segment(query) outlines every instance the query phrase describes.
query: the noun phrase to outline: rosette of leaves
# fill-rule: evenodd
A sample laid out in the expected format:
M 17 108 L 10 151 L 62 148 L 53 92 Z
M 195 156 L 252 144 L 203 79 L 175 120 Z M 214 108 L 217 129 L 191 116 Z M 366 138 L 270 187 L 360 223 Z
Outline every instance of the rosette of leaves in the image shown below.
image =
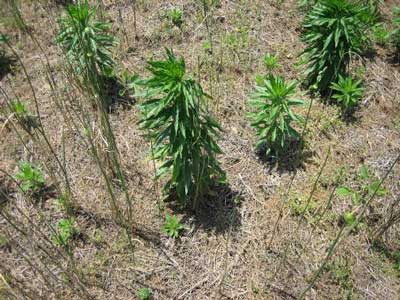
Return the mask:
M 300 134 L 292 127 L 291 123 L 294 122 L 302 123 L 302 118 L 293 112 L 292 107 L 304 104 L 302 100 L 291 98 L 295 93 L 297 84 L 293 81 L 286 83 L 283 77 L 271 75 L 261 83 L 257 83 L 256 90 L 251 96 L 250 105 L 256 110 L 248 115 L 252 122 L 250 125 L 256 129 L 258 137 L 256 148 L 261 149 L 264 145 L 266 148 L 266 155 L 274 154 L 278 155 L 286 149 L 287 143 L 289 138 L 296 139 L 300 139 Z
M 208 96 L 197 82 L 185 75 L 185 62 L 183 58 L 177 59 L 172 50 L 167 50 L 165 60 L 148 62 L 147 69 L 151 72 L 152 77 L 137 83 L 145 88 L 146 99 L 142 105 L 143 117 L 139 123 L 153 143 L 152 154 L 153 159 L 160 161 L 161 165 L 157 173 L 157 177 L 171 175 L 163 190 L 171 196 L 175 194 L 181 205 L 186 206 L 190 205 L 196 210 L 200 198 L 206 194 L 211 184 L 216 180 L 221 182 L 225 181 L 225 175 L 218 162 L 216 156 L 222 152 L 216 141 L 220 136 L 221 127 L 210 117 L 205 109 L 205 100 Z
M 305 62 L 307 66 L 305 71 L 306 79 L 306 85 L 311 87 L 323 95 L 327 94 L 330 90 L 330 85 L 337 82 L 339 75 L 346 75 L 348 72 L 348 66 L 353 54 L 361 54 L 365 47 L 369 42 L 366 32 L 368 28 L 365 20 L 366 12 L 366 7 L 355 1 L 345 0 L 319 0 L 313 7 L 306 16 L 303 25 L 304 30 L 302 34 L 302 39 L 305 43 L 306 47 L 302 54 L 302 58 Z

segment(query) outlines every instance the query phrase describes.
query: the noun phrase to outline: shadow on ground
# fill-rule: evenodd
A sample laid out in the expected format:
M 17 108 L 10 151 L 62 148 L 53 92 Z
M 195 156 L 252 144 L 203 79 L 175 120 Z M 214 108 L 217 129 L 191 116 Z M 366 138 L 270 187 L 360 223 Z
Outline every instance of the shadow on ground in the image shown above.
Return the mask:
M 268 173 L 270 173 L 274 170 L 277 170 L 280 174 L 296 172 L 300 169 L 305 169 L 307 164 L 311 163 L 313 157 L 315 153 L 306 147 L 302 141 L 296 140 L 292 140 L 288 142 L 286 150 L 278 156 L 276 155 L 266 155 L 266 148 L 264 147 L 259 149 L 256 153 L 260 161 L 268 166 Z
M 15 64 L 16 60 L 12 57 L 8 56 L 4 51 L 3 53 L 0 49 L 0 80 L 2 80 L 6 75 L 10 73 L 12 74 L 12 66 Z
M 184 215 L 182 219 L 182 223 L 189 223 L 194 225 L 194 233 L 200 229 L 208 232 L 212 232 L 218 234 L 222 234 L 228 231 L 237 231 L 241 224 L 241 217 L 239 212 L 239 208 L 241 200 L 241 196 L 238 192 L 234 191 L 227 185 L 219 185 L 213 187 L 210 192 L 200 203 L 199 207 L 195 213 L 193 210 L 179 208 L 175 202 L 168 203 L 168 207 L 173 210 L 173 211 Z

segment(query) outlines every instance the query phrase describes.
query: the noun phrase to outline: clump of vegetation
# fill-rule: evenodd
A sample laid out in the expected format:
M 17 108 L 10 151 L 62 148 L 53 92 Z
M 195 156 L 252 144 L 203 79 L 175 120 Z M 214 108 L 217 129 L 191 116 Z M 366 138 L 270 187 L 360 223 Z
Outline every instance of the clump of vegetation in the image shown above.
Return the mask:
M 333 97 L 338 103 L 342 108 L 343 112 L 346 112 L 355 107 L 358 103 L 361 98 L 364 91 L 364 87 L 362 85 L 362 80 L 353 80 L 352 76 L 343 77 L 339 75 L 338 83 L 332 83 L 331 88 L 334 92 Z
M 364 202 L 376 192 L 376 196 L 384 196 L 387 192 L 385 188 L 380 185 L 380 181 L 377 178 L 370 174 L 370 172 L 367 166 L 363 165 L 360 169 L 359 173 L 357 177 L 360 183 L 359 188 L 353 188 L 342 186 L 337 189 L 337 195 L 345 197 L 351 197 L 352 202 L 354 205 L 358 205 L 363 202 Z
M 76 226 L 74 218 L 69 218 L 67 219 L 62 219 L 58 221 L 57 226 L 57 230 L 56 232 L 52 234 L 52 239 L 54 243 L 58 246 L 65 248 L 68 248 L 70 244 L 70 241 L 73 237 L 75 235 L 79 232 Z
M 380 197 L 384 196 L 388 191 L 383 187 L 378 179 L 371 174 L 367 166 L 363 165 L 360 169 L 357 178 L 359 182 L 359 186 L 352 188 L 347 186 L 343 186 L 339 187 L 336 191 L 337 195 L 343 197 L 350 197 L 352 202 L 351 207 L 357 207 L 366 202 L 371 197 L 374 195 Z M 346 226 L 351 226 L 355 223 L 356 219 L 356 215 L 354 209 L 344 213 L 343 218 L 344 222 Z
M 267 70 L 270 75 L 275 69 L 277 69 L 281 67 L 281 66 L 278 59 L 278 55 L 273 55 L 269 53 L 265 53 L 267 54 L 264 57 L 264 63 Z
M 400 52 L 400 7 L 394 7 L 393 12 L 393 21 L 392 21 L 394 28 L 392 32 L 391 33 L 391 40 L 395 48 Z
M 139 299 L 140 300 L 151 300 L 152 298 L 152 293 L 150 289 L 148 288 L 141 288 L 137 290 L 137 295 Z
M 170 9 L 167 14 L 168 18 L 169 18 L 173 25 L 180 28 L 182 26 L 183 22 L 183 12 L 180 8 L 176 7 Z
M 42 170 L 33 166 L 28 162 L 21 162 L 19 165 L 19 169 L 20 171 L 15 175 L 16 179 L 21 181 L 20 187 L 23 191 L 36 193 L 40 192 L 44 185 L 44 179 Z
M 170 237 L 174 238 L 178 238 L 180 233 L 184 228 L 182 224 L 178 221 L 176 216 L 174 216 L 166 215 L 166 218 L 165 223 L 163 227 L 163 231 Z
M 73 5 L 68 5 L 67 10 L 67 15 L 60 19 L 60 31 L 56 40 L 62 46 L 65 51 L 67 59 L 74 69 L 77 74 L 82 75 L 85 84 L 93 84 L 101 79 L 101 76 L 109 77 L 113 75 L 114 62 L 111 52 L 112 48 L 117 45 L 116 39 L 111 35 L 107 33 L 111 27 L 111 23 L 99 21 L 95 20 L 96 8 L 90 8 L 87 0 L 83 1 L 79 1 Z
M 379 23 L 372 27 L 372 32 L 375 42 L 379 45 L 384 45 L 389 41 L 391 33 L 390 32 L 386 27 L 384 23 Z
M 303 25 L 304 29 L 302 36 L 303 41 L 306 43 L 306 50 L 301 54 L 307 65 L 305 72 L 306 76 L 306 85 L 319 92 L 323 95 L 327 94 L 332 83 L 337 83 L 340 75 L 345 76 L 348 72 L 348 66 L 353 54 L 361 54 L 368 42 L 366 33 L 367 27 L 363 18 L 366 9 L 357 2 L 346 0 L 321 0 L 316 3 L 306 17 Z
M 178 60 L 171 50 L 167 50 L 166 60 L 158 61 L 149 61 L 148 70 L 152 73 L 152 77 L 139 83 L 146 88 L 146 92 L 149 96 L 142 105 L 143 116 L 140 122 L 141 128 L 147 132 L 147 136 L 155 143 L 152 152 L 153 159 L 161 161 L 162 164 L 157 173 L 157 177 L 168 174 L 172 175 L 164 187 L 164 191 L 170 193 L 174 191 L 181 205 L 187 207 L 190 203 L 195 210 L 199 199 L 206 194 L 211 184 L 216 181 L 225 182 L 225 174 L 219 165 L 215 155 L 223 153 L 215 140 L 219 138 L 220 126 L 206 113 L 204 100 L 207 96 L 200 85 L 185 75 L 185 62 L 183 58 Z
M 292 111 L 292 107 L 304 104 L 302 100 L 291 98 L 295 93 L 297 84 L 293 81 L 288 83 L 280 76 L 269 76 L 256 86 L 256 92 L 251 95 L 250 105 L 256 110 L 248 115 L 251 120 L 251 126 L 256 129 L 258 137 L 258 141 L 256 145 L 257 150 L 265 146 L 267 155 L 273 154 L 277 155 L 281 154 L 287 147 L 288 138 L 300 140 L 300 135 L 291 125 L 292 122 L 302 123 L 302 118 Z

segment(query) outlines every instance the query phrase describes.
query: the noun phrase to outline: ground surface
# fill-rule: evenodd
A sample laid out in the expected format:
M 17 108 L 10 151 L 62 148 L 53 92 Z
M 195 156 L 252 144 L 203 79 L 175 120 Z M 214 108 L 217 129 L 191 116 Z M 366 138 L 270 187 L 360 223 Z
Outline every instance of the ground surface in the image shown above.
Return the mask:
M 354 63 L 360 73 L 365 74 L 366 91 L 352 122 L 342 121 L 338 107 L 314 99 L 305 136 L 306 148 L 299 160 L 294 146 L 292 155 L 275 164 L 261 160 L 254 151 L 255 136 L 246 119 L 248 94 L 253 90 L 255 74 L 263 72 L 262 57 L 267 52 L 278 53 L 283 67 L 279 72 L 288 79 L 303 79 L 297 61 L 303 46 L 299 37 L 303 15 L 297 9 L 295 1 L 223 1 L 209 13 L 213 44 L 212 55 L 203 48 L 208 37 L 200 1 L 138 1 L 136 15 L 136 39 L 131 1 L 105 1 L 105 18 L 113 20 L 113 30 L 121 42 L 115 54 L 119 67 L 145 76 L 145 60 L 162 56 L 164 47 L 170 47 L 186 58 L 189 72 L 201 80 L 205 90 L 214 97 L 208 106 L 225 130 L 220 144 L 224 152 L 219 158 L 227 174 L 230 188 L 215 191 L 215 195 L 202 206 L 197 216 L 165 208 L 167 212 L 176 214 L 186 228 L 180 240 L 171 240 L 161 230 L 165 212 L 158 209 L 159 186 L 153 182 L 153 163 L 146 159 L 150 146 L 137 128 L 138 110 L 134 104 L 128 107 L 117 106 L 110 116 L 127 176 L 130 193 L 134 199 L 134 251 L 130 249 L 125 233 L 114 223 L 108 204 L 106 187 L 80 134 L 67 125 L 50 97 L 50 89 L 44 77 L 43 54 L 28 36 L 20 33 L 8 19 L 4 18 L 0 28 L 11 35 L 11 41 L 26 67 L 39 100 L 44 125 L 57 152 L 62 153 L 62 140 L 65 139 L 65 159 L 70 176 L 75 200 L 81 207 L 76 219 L 81 234 L 74 241 L 73 252 L 77 268 L 84 278 L 86 289 L 97 299 L 136 299 L 136 289 L 150 287 L 156 299 L 295 299 L 306 286 L 326 255 L 329 245 L 341 228 L 340 217 L 352 205 L 349 199 L 334 195 L 326 214 L 319 220 L 318 215 L 324 208 L 335 185 L 358 186 L 357 173 L 362 164 L 367 165 L 376 178 L 382 178 L 400 151 L 400 68 L 393 58 L 391 49 L 378 47 L 374 57 Z M 400 251 L 400 225 L 392 227 L 383 238 L 384 244 L 380 249 L 372 246 L 371 234 L 384 220 L 400 193 L 400 165 L 396 165 L 384 183 L 388 195 L 375 199 L 360 228 L 345 239 L 316 284 L 307 294 L 308 299 L 400 299 L 400 279 L 394 254 Z M 54 289 L 49 288 L 37 269 L 31 266 L 23 258 L 24 253 L 35 253 L 36 246 L 21 234 L 14 231 L 4 219 L 0 219 L 2 233 L 13 233 L 20 246 L 0 248 L 2 277 L 9 275 L 10 285 L 47 299 L 59 298 L 64 299 L 78 299 L 65 283 L 49 277 Z M 65 63 L 62 53 L 54 41 L 57 25 L 55 21 L 63 10 L 63 6 L 47 6 L 23 1 L 22 13 L 45 52 L 60 88 L 66 84 L 60 74 Z M 0 129 L 0 168 L 14 175 L 20 160 L 39 162 L 45 158 L 39 148 L 25 135 L 21 136 L 30 151 L 25 148 L 3 117 Z M 51 232 L 42 222 L 54 224 L 64 216 L 55 203 L 56 195 L 50 195 L 39 210 L 24 201 L 12 181 L 0 174 L 4 190 L 14 200 L 4 206 L 25 224 L 15 206 L 38 222 L 46 236 Z M 20 68 L 16 62 L 11 72 L 1 79 L 0 86 L 11 96 L 14 90 L 21 99 L 28 100 L 33 96 Z M 174 27 L 164 16 L 167 10 L 175 6 L 182 7 L 185 21 L 181 30 Z M 307 201 L 326 158 L 326 164 L 311 198 L 312 208 L 301 218 L 299 214 Z M 34 263 L 46 265 L 60 278 L 61 272 L 53 263 L 38 255 L 31 259 Z M 382 11 L 387 19 L 394 1 L 388 1 Z M 6 299 L 13 299 L 6 287 L 0 290 Z M 299 89 L 299 95 L 309 103 L 312 99 Z M 299 112 L 305 117 L 308 108 L 306 104 Z M 274 227 L 281 211 L 281 217 L 275 232 Z M 65 258 L 58 261 L 66 267 Z

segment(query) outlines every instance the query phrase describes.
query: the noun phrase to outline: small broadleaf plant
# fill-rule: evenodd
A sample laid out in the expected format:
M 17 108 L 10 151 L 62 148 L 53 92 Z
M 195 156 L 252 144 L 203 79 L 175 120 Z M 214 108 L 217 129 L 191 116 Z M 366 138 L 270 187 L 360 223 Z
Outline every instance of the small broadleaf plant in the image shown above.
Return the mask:
M 137 291 L 137 295 L 139 300 L 151 300 L 153 298 L 152 295 L 152 291 L 148 288 L 139 288 Z
M 109 77 L 113 75 L 114 62 L 111 51 L 113 47 L 118 44 L 115 38 L 107 32 L 111 29 L 111 23 L 95 20 L 96 12 L 96 7 L 91 8 L 87 0 L 83 1 L 77 1 L 77 3 L 68 5 L 66 15 L 60 19 L 60 31 L 57 36 L 56 40 L 63 48 L 66 54 L 68 60 L 75 70 L 76 73 L 83 76 L 84 80 L 90 83 L 94 80 L 99 80 L 101 76 Z
M 176 216 L 174 216 L 166 215 L 166 218 L 165 223 L 163 227 L 163 230 L 169 237 L 174 238 L 178 238 L 180 233 L 184 228 L 182 224 L 178 221 Z
M 152 158 L 162 163 L 157 172 L 157 178 L 168 174 L 172 175 L 164 187 L 164 192 L 170 196 L 175 196 L 183 207 L 191 205 L 193 209 L 197 209 L 200 199 L 209 192 L 210 186 L 216 182 L 225 183 L 225 174 L 218 162 L 216 156 L 222 152 L 216 141 L 220 136 L 221 127 L 210 117 L 205 108 L 205 98 L 208 97 L 198 83 L 185 75 L 185 62 L 183 58 L 177 59 L 171 50 L 167 50 L 166 60 L 148 62 L 148 69 L 153 76 L 138 83 L 145 88 L 146 99 L 142 105 L 143 115 L 139 123 L 142 130 L 146 131 L 146 136 L 153 141 Z
M 42 170 L 39 168 L 34 167 L 28 162 L 21 162 L 19 165 L 19 169 L 20 171 L 16 174 L 15 178 L 21 182 L 20 186 L 23 191 L 26 192 L 40 192 L 44 185 L 44 179 Z
M 303 25 L 304 30 L 302 34 L 302 40 L 306 43 L 306 47 L 301 56 L 307 67 L 305 71 L 306 79 L 306 85 L 323 95 L 329 94 L 331 83 L 337 83 L 339 75 L 347 75 L 349 64 L 353 55 L 361 53 L 369 43 L 367 32 L 369 26 L 366 24 L 365 15 L 366 7 L 355 1 L 345 0 L 322 0 L 317 2 L 306 16 Z
M 359 179 L 360 185 L 356 188 L 352 188 L 344 186 L 339 187 L 336 192 L 338 196 L 346 197 L 350 197 L 353 205 L 357 206 L 364 202 L 375 193 L 379 197 L 386 195 L 387 191 L 380 183 L 380 181 L 372 175 L 371 175 L 369 170 L 367 166 L 363 165 L 360 169 L 358 176 L 358 181 Z
M 304 104 L 303 100 L 291 98 L 295 93 L 297 84 L 293 81 L 287 84 L 282 76 L 271 76 L 267 79 L 265 77 L 263 82 L 256 85 L 256 92 L 251 95 L 250 104 L 256 111 L 247 114 L 251 121 L 251 126 L 256 129 L 258 137 L 256 148 L 259 149 L 265 146 L 266 150 L 266 155 L 278 155 L 286 149 L 287 143 L 289 138 L 300 140 L 300 134 L 292 126 L 292 122 L 302 123 L 302 118 L 294 113 L 292 107 Z
M 339 75 L 338 83 L 334 83 L 330 86 L 333 91 L 333 97 L 338 103 L 342 108 L 344 112 L 355 107 L 358 103 L 361 98 L 364 91 L 364 87 L 362 85 L 362 80 L 355 80 L 350 76 L 343 77 Z
M 57 226 L 56 232 L 52 234 L 52 239 L 54 243 L 58 246 L 65 248 L 68 248 L 70 244 L 70 241 L 74 235 L 78 233 L 78 229 L 76 228 L 75 219 L 73 218 L 69 218 L 67 219 L 62 219 L 58 221 Z

